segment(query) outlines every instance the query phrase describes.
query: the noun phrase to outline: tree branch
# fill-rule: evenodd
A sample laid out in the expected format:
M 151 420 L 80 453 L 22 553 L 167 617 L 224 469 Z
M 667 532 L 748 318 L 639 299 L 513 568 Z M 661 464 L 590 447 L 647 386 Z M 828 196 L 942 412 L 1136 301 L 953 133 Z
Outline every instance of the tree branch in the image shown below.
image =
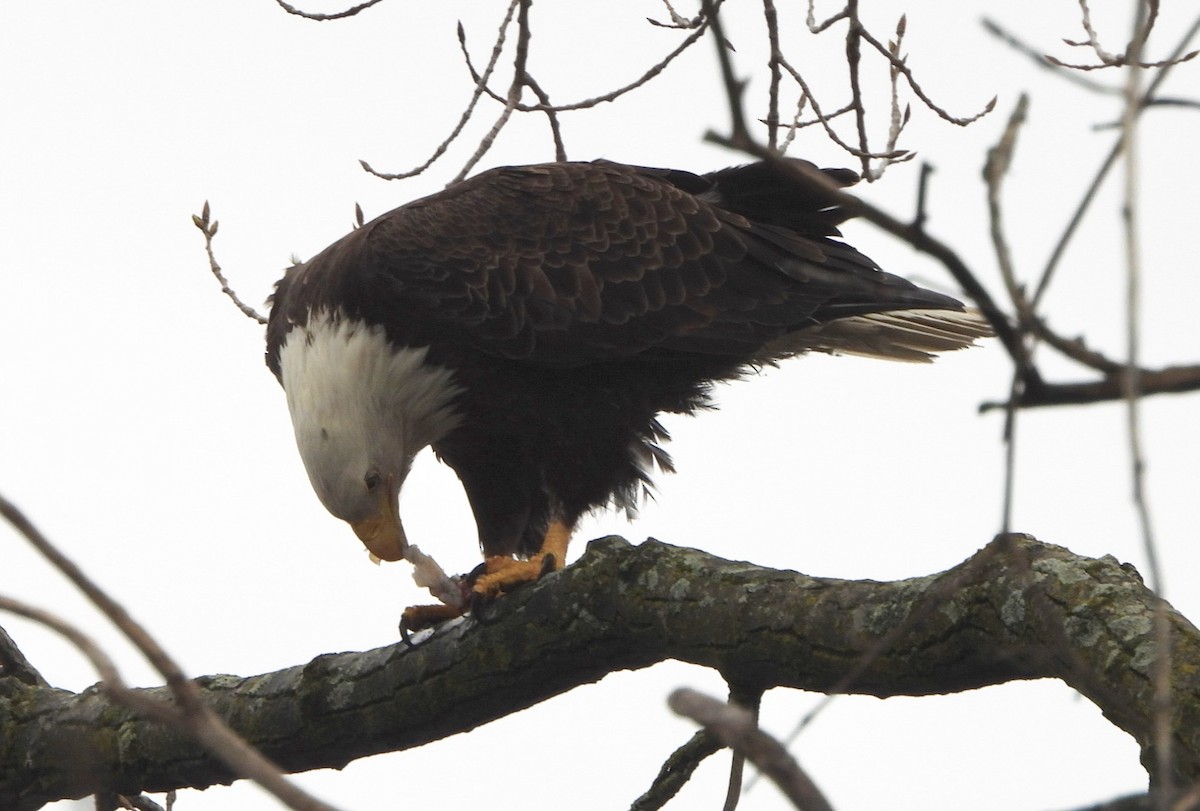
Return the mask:
M 1108 558 L 1088 559 L 1024 536 L 1003 536 L 973 559 L 942 574 L 886 583 L 833 580 L 773 570 L 651 541 L 633 547 L 617 537 L 594 542 L 579 563 L 498 601 L 478 618 L 441 627 L 425 644 L 321 656 L 306 665 L 252 677 L 212 676 L 196 680 L 206 704 L 288 772 L 343 765 L 359 757 L 421 745 L 510 714 L 612 672 L 674 659 L 715 668 L 732 684 L 828 691 L 840 682 L 845 692 L 883 696 L 946 693 L 1019 679 L 1058 677 L 1098 704 L 1111 721 L 1139 740 L 1147 763 L 1153 752 L 1153 692 L 1149 671 L 1155 656 L 1152 616 L 1156 599 L 1133 570 Z M 230 782 L 232 773 L 194 741 L 114 706 L 96 689 L 77 694 L 0 679 L 0 716 L 8 718 L 13 734 L 0 741 L 0 808 L 32 809 L 49 800 L 109 790 L 127 794 Z M 1174 611 L 1169 614 L 1175 686 L 1173 768 L 1182 784 L 1200 777 L 1200 632 Z M 914 612 L 923 615 L 885 651 L 877 652 L 878 640 L 909 622 Z M 165 687 L 144 691 L 152 698 L 166 698 Z M 860 671 L 848 686 L 842 679 L 851 668 Z M 939 588 L 949 579 L 958 581 L 950 592 Z

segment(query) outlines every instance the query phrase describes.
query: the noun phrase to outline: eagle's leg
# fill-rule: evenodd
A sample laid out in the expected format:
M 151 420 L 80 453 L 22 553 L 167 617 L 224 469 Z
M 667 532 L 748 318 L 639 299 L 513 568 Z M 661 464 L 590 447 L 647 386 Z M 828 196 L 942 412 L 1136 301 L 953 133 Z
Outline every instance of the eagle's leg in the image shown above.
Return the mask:
M 505 556 L 492 556 L 485 559 L 485 571 L 475 579 L 472 590 L 475 595 L 483 597 L 494 597 L 511 590 L 514 586 L 538 580 L 546 571 L 555 571 L 563 567 L 569 542 L 572 534 L 572 528 L 559 520 L 552 520 L 547 529 L 540 550 L 525 561 Z

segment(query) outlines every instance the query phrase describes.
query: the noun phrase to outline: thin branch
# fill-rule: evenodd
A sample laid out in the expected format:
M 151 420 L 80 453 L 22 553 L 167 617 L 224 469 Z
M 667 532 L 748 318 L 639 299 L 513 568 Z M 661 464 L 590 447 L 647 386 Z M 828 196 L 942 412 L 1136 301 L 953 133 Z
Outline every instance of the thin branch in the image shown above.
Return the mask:
M 386 180 L 404 179 L 421 174 L 446 153 L 449 147 L 462 133 L 474 114 L 479 100 L 485 96 L 503 105 L 501 114 L 481 140 L 479 147 L 456 178 L 464 177 L 490 147 L 495 138 L 514 112 L 547 114 L 555 147 L 556 159 L 565 160 L 566 151 L 557 114 L 594 108 L 600 104 L 613 101 L 645 85 L 661 73 L 708 31 L 707 21 L 676 27 L 694 29 L 682 42 L 635 80 L 601 95 L 570 103 L 552 104 L 548 94 L 524 67 L 527 57 L 521 55 L 519 43 L 513 81 L 505 95 L 501 96 L 490 88 L 489 84 L 507 40 L 506 32 L 522 0 L 511 0 L 495 40 L 489 60 L 483 71 L 476 70 L 467 48 L 465 30 L 460 22 L 457 30 L 459 45 L 474 86 L 472 97 L 450 133 L 425 161 L 411 169 L 394 173 L 381 172 L 364 160 L 359 161 L 365 171 Z M 513 85 L 527 87 L 539 98 L 536 104 L 521 102 L 520 93 L 513 94 Z M 528 27 L 519 25 L 519 36 L 528 42 Z M 716 0 L 718 8 L 723 0 Z
M 817 786 L 782 745 L 758 727 L 753 713 L 734 704 L 723 702 L 686 687 L 672 691 L 667 703 L 673 711 L 698 723 L 713 733 L 726 745 L 742 754 L 775 783 L 796 808 L 805 811 L 834 811 L 832 807 Z
M 1012 162 L 1019 131 L 1026 119 L 1029 98 L 1022 93 L 1009 119 L 999 142 L 989 150 L 983 173 L 986 185 L 990 230 L 994 250 L 1001 275 L 1018 317 L 1020 329 L 1025 330 L 1033 316 L 1022 287 L 1018 283 L 1002 220 L 1001 191 L 1004 179 Z M 1005 450 L 1004 492 L 1001 531 L 1006 533 L 1010 530 L 1015 497 L 1016 476 L 1015 472 L 1018 411 L 1015 400 L 1024 386 L 1021 364 L 1015 364 L 1003 430 Z M 1031 349 L 1027 344 L 1023 358 L 1031 358 Z
M 815 34 L 820 34 L 841 20 L 847 18 L 848 14 L 848 7 L 844 7 L 822 22 L 818 23 L 815 18 L 815 0 L 808 0 L 808 10 L 806 20 L 806 24 L 810 33 Z
M 1090 91 L 1102 94 L 1119 95 L 1121 92 L 1120 88 L 1095 81 L 1075 71 L 1054 62 L 1044 53 L 1028 45 L 990 18 L 985 17 L 981 19 L 981 24 L 986 31 L 999 39 L 1004 43 L 1028 58 L 1036 65 L 1050 72 L 1054 75 Z
M 927 162 L 922 162 L 919 172 L 917 194 L 912 222 L 912 226 L 919 231 L 923 230 L 928 218 L 927 211 L 927 204 L 930 179 L 934 171 L 934 166 Z
M 889 106 L 890 110 L 888 135 L 884 152 L 896 152 L 901 135 L 911 118 L 911 106 L 906 103 L 902 112 L 899 95 L 899 72 L 893 64 L 889 71 Z M 901 59 L 901 47 L 906 25 L 906 17 L 902 15 L 897 24 L 895 39 L 888 43 L 890 54 L 897 59 Z M 879 179 L 890 162 L 888 159 L 883 159 L 882 164 L 875 168 L 868 179 L 872 180 Z
M 1138 120 L 1141 109 L 1141 53 L 1156 14 L 1156 3 L 1150 2 L 1148 11 L 1143 0 L 1135 0 L 1136 15 L 1128 52 L 1130 64 L 1127 79 L 1122 131 L 1124 178 L 1124 199 L 1122 205 L 1127 287 L 1126 318 L 1127 361 L 1123 378 L 1126 384 L 1127 424 L 1132 464 L 1133 497 L 1141 525 L 1144 549 L 1149 566 L 1151 587 L 1161 595 L 1165 591 L 1151 524 L 1144 483 L 1144 462 L 1138 408 L 1141 394 L 1140 379 L 1140 254 L 1137 141 Z
M 1012 522 L 1016 493 L 1016 471 L 1017 421 L 1018 405 L 1025 386 L 1025 382 L 1019 370 L 1014 366 L 1011 378 L 1008 400 L 1003 404 L 1005 411 L 1002 439 L 1005 451 L 1002 513 L 999 533 L 1006 534 L 1012 531 Z
M 862 38 L 872 45 L 878 52 L 888 60 L 891 65 L 905 77 L 909 86 L 925 106 L 945 121 L 960 126 L 967 126 L 987 115 L 994 109 L 997 102 L 996 96 L 989 100 L 979 112 L 969 116 L 954 116 L 934 102 L 925 92 L 904 60 L 897 55 L 892 53 L 891 49 L 878 40 L 866 28 L 861 28 L 860 33 Z
M 397 173 L 381 173 L 364 160 L 359 161 L 364 170 L 382 179 L 389 180 L 405 179 L 421 174 L 446 153 L 451 143 L 457 139 L 471 119 L 477 104 L 487 89 L 486 85 L 497 65 L 506 39 L 506 31 L 516 11 L 519 0 L 510 0 L 505 16 L 502 21 L 487 65 L 482 74 L 477 74 L 471 64 L 466 44 L 465 29 L 460 21 L 457 27 L 457 34 L 459 43 L 475 85 L 470 101 L 450 133 L 424 162 L 411 169 Z
M 1037 377 L 1025 380 L 1025 387 L 1019 397 L 1018 404 L 1021 408 L 1106 403 L 1122 399 L 1125 395 L 1126 385 L 1120 373 L 1096 381 L 1061 383 L 1046 382 Z M 1139 385 L 1142 396 L 1193 392 L 1200 391 L 1200 365 L 1166 367 L 1159 369 L 1142 369 L 1139 373 Z M 980 413 L 1007 406 L 1005 402 L 989 401 L 979 405 Z
M 1103 181 L 1123 150 L 1123 136 L 1119 136 L 1094 176 L 1091 184 L 1073 213 L 1063 233 L 1058 240 L 1044 269 L 1031 299 L 1031 306 L 1036 310 L 1058 264 Z M 1143 97 L 1152 99 L 1179 62 L 1179 57 L 1184 53 L 1189 43 L 1200 31 L 1200 16 L 1196 17 L 1190 27 L 1186 30 L 1167 60 L 1168 64 L 1157 72 L 1147 87 Z
M 773 0 L 764 0 L 763 7 L 770 55 L 768 61 L 770 80 L 768 92 L 768 112 L 765 122 L 767 129 L 767 147 L 772 150 L 779 150 L 778 133 L 780 125 L 780 100 L 779 96 L 781 77 L 781 64 L 783 57 L 780 43 L 778 13 Z M 807 96 L 802 94 L 800 109 L 803 109 L 803 103 Z
M 93 666 L 110 695 L 119 701 L 120 695 L 128 690 L 112 660 L 92 638 L 65 620 L 51 613 L 13 598 L 0 595 L 0 611 L 10 613 L 24 618 L 50 629 L 70 642 Z M 0 499 L 0 512 L 4 509 L 5 502 Z M 164 704 L 161 709 L 168 710 L 168 706 Z
M 1001 198 L 1002 185 L 1012 161 L 1020 128 L 1025 123 L 1028 107 L 1028 95 L 1022 94 L 1010 117 L 999 142 L 989 150 L 983 174 L 986 183 L 990 233 L 1000 273 L 1023 329 L 1032 319 L 1032 313 L 1017 276 L 1003 225 L 1003 208 Z
M 557 114 L 550 102 L 549 95 L 532 76 L 527 76 L 526 84 L 529 88 L 539 99 L 547 120 L 555 147 L 555 161 L 567 161 L 567 155 L 564 141 L 562 136 L 560 122 Z
M 490 129 L 481 139 L 475 151 L 450 183 L 455 183 L 463 180 L 490 149 L 496 138 L 508 122 L 520 101 L 523 90 L 526 85 L 528 48 L 530 36 L 529 10 L 532 0 L 516 0 L 518 9 L 517 18 L 518 33 L 513 75 L 504 107 Z
M 1052 56 L 1045 57 L 1056 65 L 1079 71 L 1088 71 L 1115 67 L 1154 68 L 1167 68 L 1190 60 L 1199 55 L 1200 51 L 1178 52 L 1163 60 L 1152 62 L 1142 61 L 1141 56 L 1146 42 L 1158 16 L 1159 0 L 1135 0 L 1135 8 L 1139 15 L 1145 12 L 1145 25 L 1140 25 L 1133 32 L 1124 52 L 1120 54 L 1109 53 L 1100 45 L 1099 37 L 1091 21 L 1090 9 L 1086 0 L 1079 0 L 1081 11 L 1081 23 L 1087 35 L 1087 39 L 1083 41 L 1063 40 L 1068 46 L 1090 48 L 1098 58 L 1100 64 L 1087 64 L 1067 63 Z
M 1095 198 L 1103 181 L 1121 153 L 1122 141 L 1118 138 L 1093 178 L 1079 203 L 1074 210 L 1063 232 L 1058 239 L 1044 268 L 1030 300 L 1031 309 L 1036 310 L 1048 286 L 1059 263 L 1091 204 Z
M 729 102 L 730 122 L 730 141 L 737 143 L 752 143 L 753 139 L 747 126 L 743 103 L 745 83 L 737 78 L 733 69 L 728 42 L 725 36 L 719 12 L 719 4 L 713 0 L 702 0 L 703 13 L 713 33 L 720 71 Z
M 858 13 L 858 0 L 847 0 L 846 6 L 848 26 L 845 50 L 845 59 L 848 70 L 849 83 L 857 137 L 862 176 L 867 177 L 871 175 L 869 160 L 866 154 L 868 150 L 868 140 L 866 126 L 866 110 L 862 100 L 860 77 L 861 51 L 861 42 L 864 32 Z
M 663 764 L 651 785 L 630 807 L 630 811 L 657 811 L 673 798 L 687 782 L 701 762 L 723 748 L 717 738 L 706 730 L 701 730 L 694 734 L 688 741 L 673 752 Z
M 206 251 L 210 264 L 210 270 L 219 282 L 221 286 L 221 291 L 226 294 L 243 314 L 261 324 L 265 325 L 269 320 L 255 309 L 242 301 L 230 286 L 222 270 L 215 257 L 212 244 L 214 238 L 218 230 L 219 222 L 210 218 L 210 207 L 208 201 L 204 202 L 201 215 L 192 215 L 193 224 L 204 234 Z
M 276 0 L 277 4 L 290 14 L 317 21 L 325 21 L 342 19 L 356 15 L 362 11 L 375 5 L 383 0 L 370 0 L 340 12 L 332 13 L 315 13 L 302 11 L 282 0 Z
M 748 687 L 731 683 L 727 704 L 742 709 L 749 713 L 755 726 L 759 722 L 762 698 L 765 691 L 760 687 Z M 742 792 L 746 754 L 737 748 L 732 748 L 729 779 L 723 811 L 736 811 Z
M 1102 353 L 1090 348 L 1082 336 L 1071 339 L 1063 336 L 1052 330 L 1043 318 L 1034 315 L 1027 325 L 1033 336 L 1067 357 L 1089 368 L 1094 369 L 1107 376 L 1115 377 L 1123 374 L 1127 367 L 1126 363 L 1113 360 Z
M 1153 777 L 1157 805 L 1161 811 L 1170 811 L 1176 791 L 1176 784 L 1171 767 L 1173 742 L 1172 727 L 1172 688 L 1170 678 L 1170 627 L 1163 598 L 1164 588 L 1145 484 L 1145 458 L 1141 436 L 1140 403 L 1142 393 L 1140 381 L 1140 302 L 1141 272 L 1139 227 L 1138 126 L 1142 105 L 1142 52 L 1157 15 L 1157 3 L 1153 0 L 1134 0 L 1135 14 L 1127 53 L 1129 65 L 1126 82 L 1122 123 L 1124 190 L 1122 213 L 1126 259 L 1127 298 L 1126 307 L 1127 366 L 1121 378 L 1124 383 L 1133 498 L 1149 569 L 1151 587 L 1160 597 L 1154 620 L 1156 648 L 1152 671 L 1154 690 L 1154 722 L 1155 756 Z M 1087 0 L 1080 0 L 1086 16 Z
M 592 108 L 602 103 L 611 102 L 643 86 L 660 74 L 683 53 L 709 31 L 709 19 L 705 15 L 702 21 L 690 35 L 664 57 L 649 68 L 638 78 L 620 87 L 606 93 L 580 101 L 555 105 L 552 109 L 557 112 L 567 112 Z M 518 105 L 517 109 L 523 112 L 534 112 L 541 111 L 541 105 Z M 725 0 L 713 0 L 713 7 L 719 9 Z
M 842 139 L 830 123 L 835 116 L 850 112 L 858 113 L 861 105 L 852 101 L 832 115 L 823 113 L 811 89 L 800 73 L 784 58 L 780 64 L 798 84 L 802 91 L 802 98 L 806 98 L 813 109 L 815 120 L 809 124 L 820 123 L 825 130 L 827 137 L 847 153 L 863 160 L 877 159 L 898 162 L 912 158 L 910 152 L 898 149 L 888 152 L 866 152 Z
M 691 30 L 697 28 L 702 23 L 700 15 L 693 18 L 686 18 L 676 12 L 669 0 L 662 0 L 667 9 L 671 22 L 669 23 L 664 23 L 649 17 L 646 18 L 650 24 L 658 27 Z
M 171 725 L 199 742 L 223 762 L 233 773 L 253 780 L 289 807 L 301 811 L 335 811 L 334 807 L 314 798 L 286 779 L 279 768 L 232 731 L 202 700 L 200 691 L 152 636 L 73 562 L 57 549 L 15 505 L 0 495 L 0 514 L 105 614 L 138 649 L 166 680 L 175 704 L 156 701 L 126 687 L 111 660 L 85 635 L 53 616 L 7 600 L 0 601 L 0 607 L 35 619 L 66 637 L 89 658 L 100 675 L 110 696 L 139 713 Z

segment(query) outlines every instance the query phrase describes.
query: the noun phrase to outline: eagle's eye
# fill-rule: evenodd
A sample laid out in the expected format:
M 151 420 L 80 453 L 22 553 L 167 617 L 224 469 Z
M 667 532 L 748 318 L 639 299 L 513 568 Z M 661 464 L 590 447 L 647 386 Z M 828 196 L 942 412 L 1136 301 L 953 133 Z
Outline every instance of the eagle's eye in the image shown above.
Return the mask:
M 368 491 L 373 491 L 381 484 L 382 480 L 380 474 L 375 471 L 370 471 L 364 476 L 364 481 Z

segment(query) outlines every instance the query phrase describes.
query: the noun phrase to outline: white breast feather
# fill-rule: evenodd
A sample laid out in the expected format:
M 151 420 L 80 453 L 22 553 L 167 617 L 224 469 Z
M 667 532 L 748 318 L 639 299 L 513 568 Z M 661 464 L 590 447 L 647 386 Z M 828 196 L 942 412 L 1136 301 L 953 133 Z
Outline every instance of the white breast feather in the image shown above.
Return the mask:
M 387 469 L 410 462 L 415 454 L 453 429 L 461 420 L 451 402 L 461 390 L 448 369 L 426 363 L 427 347 L 396 347 L 389 343 L 381 327 L 327 313 L 315 313 L 304 326 L 293 327 L 280 350 L 281 375 L 299 449 L 315 490 L 327 508 L 340 518 L 357 495 L 368 464 Z

